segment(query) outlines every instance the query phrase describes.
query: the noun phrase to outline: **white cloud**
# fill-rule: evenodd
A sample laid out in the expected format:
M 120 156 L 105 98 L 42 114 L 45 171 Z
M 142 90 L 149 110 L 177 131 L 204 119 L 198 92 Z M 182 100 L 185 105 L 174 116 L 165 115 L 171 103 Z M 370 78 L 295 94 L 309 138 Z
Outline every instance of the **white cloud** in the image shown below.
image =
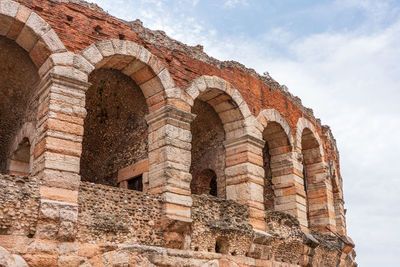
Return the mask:
M 239 5 L 246 5 L 248 4 L 247 0 L 226 0 L 224 3 L 224 7 L 229 8 L 234 8 Z

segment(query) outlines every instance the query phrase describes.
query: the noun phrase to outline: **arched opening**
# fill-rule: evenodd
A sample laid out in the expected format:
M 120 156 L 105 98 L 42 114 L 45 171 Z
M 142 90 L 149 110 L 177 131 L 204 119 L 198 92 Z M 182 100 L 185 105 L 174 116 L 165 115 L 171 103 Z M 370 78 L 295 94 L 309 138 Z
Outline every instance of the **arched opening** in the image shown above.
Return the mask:
M 192 142 L 192 148 L 191 152 L 192 158 L 190 172 L 192 175 L 191 188 L 192 194 L 208 194 L 221 197 L 225 195 L 222 190 L 224 181 L 225 151 L 223 143 L 225 139 L 225 132 L 220 118 L 212 106 L 206 102 L 196 98 L 191 112 L 197 116 L 191 124 Z
M 0 173 L 6 173 L 10 170 L 10 166 L 15 169 L 17 162 L 24 163 L 20 173 L 16 173 L 25 175 L 29 173 L 29 153 L 26 155 L 29 143 L 21 143 L 17 151 L 11 151 L 11 147 L 17 133 L 21 128 L 25 122 L 34 122 L 36 113 L 33 101 L 34 90 L 39 82 L 38 70 L 30 58 L 28 53 L 13 41 L 4 37 L 0 37 L 0 115 Z M 13 162 L 11 158 L 23 160 Z
M 208 194 L 213 196 L 217 196 L 217 177 L 214 171 L 210 169 L 205 169 L 192 178 L 191 185 L 191 190 L 192 194 L 196 194 L 199 195 L 204 194 Z
M 31 146 L 28 138 L 24 138 L 12 155 L 9 160 L 8 167 L 8 173 L 11 174 L 20 175 L 24 176 L 29 175 L 30 171 L 30 159 L 31 155 L 30 150 L 31 152 Z
M 124 187 L 136 190 L 143 190 L 142 176 L 147 167 L 148 147 L 148 128 L 144 117 L 148 112 L 146 101 L 140 88 L 132 79 L 118 70 L 112 69 L 95 69 L 88 78 L 91 85 L 86 94 L 86 105 L 87 115 L 84 122 L 84 128 L 83 147 L 81 159 L 81 174 L 82 180 L 113 186 L 123 183 Z
M 310 198 L 310 192 L 313 191 L 313 186 L 315 183 L 315 170 L 319 171 L 317 167 L 316 169 L 314 165 L 322 161 L 318 142 L 313 133 L 310 129 L 306 128 L 302 132 L 301 142 L 303 163 L 303 169 L 304 187 L 306 194 L 306 205 L 308 225 L 311 225 L 312 210 L 311 209 L 312 201 Z
M 288 158 L 287 154 L 291 149 L 289 141 L 287 136 L 285 132 L 280 124 L 276 122 L 268 122 L 267 126 L 263 132 L 263 138 L 266 142 L 263 150 L 264 168 L 265 172 L 264 189 L 264 202 L 266 209 L 274 209 L 275 195 L 275 190 L 279 188 L 274 188 L 274 184 L 278 183 L 274 178 L 281 176 L 286 174 L 287 168 Z

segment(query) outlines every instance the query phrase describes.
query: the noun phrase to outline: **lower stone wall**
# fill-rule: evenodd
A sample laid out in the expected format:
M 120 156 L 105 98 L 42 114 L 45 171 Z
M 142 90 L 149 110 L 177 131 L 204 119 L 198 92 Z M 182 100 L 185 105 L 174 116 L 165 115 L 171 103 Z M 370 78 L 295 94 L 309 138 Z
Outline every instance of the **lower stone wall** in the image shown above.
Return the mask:
M 110 244 L 102 245 L 78 243 L 79 242 L 58 242 L 50 240 L 32 239 L 24 237 L 0 236 L 0 247 L 2 247 L 12 254 L 21 256 L 30 267 L 63 267 L 67 266 L 86 267 L 127 266 L 154 267 L 240 267 L 299 267 L 299 265 L 287 264 L 270 260 L 263 260 L 240 256 L 231 256 L 218 253 L 206 252 L 198 252 L 187 250 L 170 249 L 158 247 L 133 244 L 114 245 Z
M 46 224 L 37 225 L 37 221 L 42 222 L 45 215 L 70 217 L 65 207 L 58 210 L 45 201 L 40 204 L 38 184 L 36 178 L 0 175 L 0 246 L 6 249 L 10 255 L 19 255 L 31 266 L 146 266 L 230 266 L 234 267 L 261 266 L 278 266 L 293 267 L 297 266 L 356 267 L 354 245 L 349 237 L 341 237 L 331 234 L 321 234 L 314 231 L 310 234 L 302 232 L 298 221 L 293 217 L 282 212 L 268 211 L 266 215 L 266 232 L 255 231 L 249 223 L 249 208 L 232 201 L 221 199 L 208 195 L 193 195 L 192 220 L 189 233 L 185 238 L 184 250 L 167 248 L 165 223 L 162 219 L 162 202 L 161 197 L 131 190 L 89 183 L 81 183 L 78 202 L 79 215 L 74 228 L 78 232 L 69 239 L 57 239 L 63 224 L 55 224 L 55 228 L 43 228 Z M 54 229 L 58 234 L 43 236 L 42 232 L 50 233 Z
M 40 196 L 36 178 L 28 177 L 23 177 L 11 175 L 0 175 L 0 234 L 5 235 L 14 235 L 33 236 L 36 231 L 37 220 L 38 222 Z
M 192 218 L 191 249 L 195 251 L 200 251 L 217 252 L 229 255 L 246 255 L 250 248 L 253 238 L 253 230 L 251 225 L 248 221 L 249 215 L 249 211 L 248 207 L 238 204 L 233 201 L 220 199 L 206 194 L 202 195 L 192 195 L 193 200 L 192 213 Z
M 116 244 L 121 243 L 135 243 L 139 244 L 161 246 L 163 243 L 163 233 L 161 227 L 162 204 L 159 196 L 148 194 L 142 192 L 90 183 L 83 182 L 80 187 L 78 201 L 79 207 L 77 240 L 87 243 L 96 243 L 98 244 L 111 242 Z

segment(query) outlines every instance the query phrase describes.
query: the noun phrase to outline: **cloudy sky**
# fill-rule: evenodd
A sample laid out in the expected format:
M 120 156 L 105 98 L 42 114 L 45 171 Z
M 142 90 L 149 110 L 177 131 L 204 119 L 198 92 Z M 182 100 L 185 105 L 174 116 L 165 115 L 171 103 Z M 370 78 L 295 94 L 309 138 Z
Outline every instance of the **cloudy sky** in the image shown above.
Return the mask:
M 126 20 L 141 19 L 147 28 L 164 30 L 169 36 L 191 45 L 202 44 L 207 53 L 221 60 L 236 60 L 262 73 L 266 71 L 279 82 L 288 86 L 290 91 L 301 98 L 306 107 L 312 107 L 316 116 L 322 118 L 322 123 L 330 125 L 337 142 L 341 157 L 341 167 L 344 185 L 347 213 L 348 233 L 356 243 L 357 259 L 359 266 L 399 266 L 400 244 L 400 179 L 399 170 L 400 162 L 400 1 L 366 0 L 343 0 L 339 1 L 313 0 L 91 0 L 113 15 Z

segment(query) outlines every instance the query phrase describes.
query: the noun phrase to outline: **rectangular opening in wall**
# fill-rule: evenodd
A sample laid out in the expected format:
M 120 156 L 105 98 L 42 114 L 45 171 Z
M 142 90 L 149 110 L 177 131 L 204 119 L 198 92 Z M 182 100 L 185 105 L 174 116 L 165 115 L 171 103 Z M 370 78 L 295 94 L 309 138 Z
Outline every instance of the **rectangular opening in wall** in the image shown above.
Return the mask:
M 139 191 L 143 191 L 143 179 L 142 175 L 140 175 L 128 180 L 128 189 L 133 190 Z

